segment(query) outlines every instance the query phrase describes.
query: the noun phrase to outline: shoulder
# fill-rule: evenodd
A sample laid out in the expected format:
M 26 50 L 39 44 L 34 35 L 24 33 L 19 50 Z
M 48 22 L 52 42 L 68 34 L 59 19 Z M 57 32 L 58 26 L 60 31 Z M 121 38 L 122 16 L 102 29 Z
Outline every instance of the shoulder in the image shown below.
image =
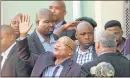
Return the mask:
M 97 65 L 98 63 L 98 61 L 97 60 L 93 60 L 93 61 L 88 62 L 82 65 L 82 68 L 86 70 L 90 70 L 90 68 Z
M 39 57 L 40 58 L 48 59 L 52 58 L 56 58 L 55 57 L 52 52 L 46 51 L 48 52 L 41 53 Z

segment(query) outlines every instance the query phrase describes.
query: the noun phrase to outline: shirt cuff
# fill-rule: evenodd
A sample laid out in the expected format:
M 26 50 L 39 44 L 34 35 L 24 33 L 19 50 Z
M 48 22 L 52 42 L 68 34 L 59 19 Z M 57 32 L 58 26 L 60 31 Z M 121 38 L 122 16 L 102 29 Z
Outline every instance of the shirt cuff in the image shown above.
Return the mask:
M 23 40 L 27 37 L 20 37 L 16 40 L 21 41 L 19 40 Z

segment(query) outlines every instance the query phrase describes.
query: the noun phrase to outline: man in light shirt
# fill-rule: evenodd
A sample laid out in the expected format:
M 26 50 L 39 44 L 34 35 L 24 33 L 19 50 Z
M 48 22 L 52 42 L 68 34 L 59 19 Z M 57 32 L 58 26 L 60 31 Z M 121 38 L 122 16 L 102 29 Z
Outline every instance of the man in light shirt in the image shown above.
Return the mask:
M 50 51 L 51 52 L 55 49 L 53 48 L 55 43 L 58 38 L 54 33 L 53 35 L 54 25 L 55 25 L 54 16 L 52 12 L 48 9 L 43 8 L 39 10 L 36 14 L 36 28 L 33 32 L 33 33 L 28 36 L 28 41 L 29 47 L 31 51 L 32 52 L 39 55 L 44 52 Z

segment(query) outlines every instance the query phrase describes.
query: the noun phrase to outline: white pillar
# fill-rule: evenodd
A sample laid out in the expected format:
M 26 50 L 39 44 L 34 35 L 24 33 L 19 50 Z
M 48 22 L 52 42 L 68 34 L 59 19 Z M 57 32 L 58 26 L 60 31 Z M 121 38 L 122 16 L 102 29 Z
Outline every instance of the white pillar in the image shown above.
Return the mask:
M 73 20 L 74 20 L 79 17 L 81 17 L 81 11 L 82 13 L 81 8 L 81 1 L 73 1 Z
M 101 13 L 102 10 L 101 5 L 102 7 L 102 2 L 100 1 L 95 1 L 95 21 L 97 22 L 97 26 L 95 32 L 95 41 L 98 36 L 98 34 L 101 34 L 99 33 L 103 30 L 102 23 L 102 11 Z

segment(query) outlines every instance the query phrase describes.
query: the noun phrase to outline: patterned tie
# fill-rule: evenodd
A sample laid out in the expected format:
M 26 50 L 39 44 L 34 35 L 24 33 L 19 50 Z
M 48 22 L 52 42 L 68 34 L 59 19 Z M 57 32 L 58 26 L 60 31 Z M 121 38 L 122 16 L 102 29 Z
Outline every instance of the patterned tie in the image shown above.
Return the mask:
M 55 76 L 60 66 L 57 66 L 54 71 L 52 77 L 56 77 Z

